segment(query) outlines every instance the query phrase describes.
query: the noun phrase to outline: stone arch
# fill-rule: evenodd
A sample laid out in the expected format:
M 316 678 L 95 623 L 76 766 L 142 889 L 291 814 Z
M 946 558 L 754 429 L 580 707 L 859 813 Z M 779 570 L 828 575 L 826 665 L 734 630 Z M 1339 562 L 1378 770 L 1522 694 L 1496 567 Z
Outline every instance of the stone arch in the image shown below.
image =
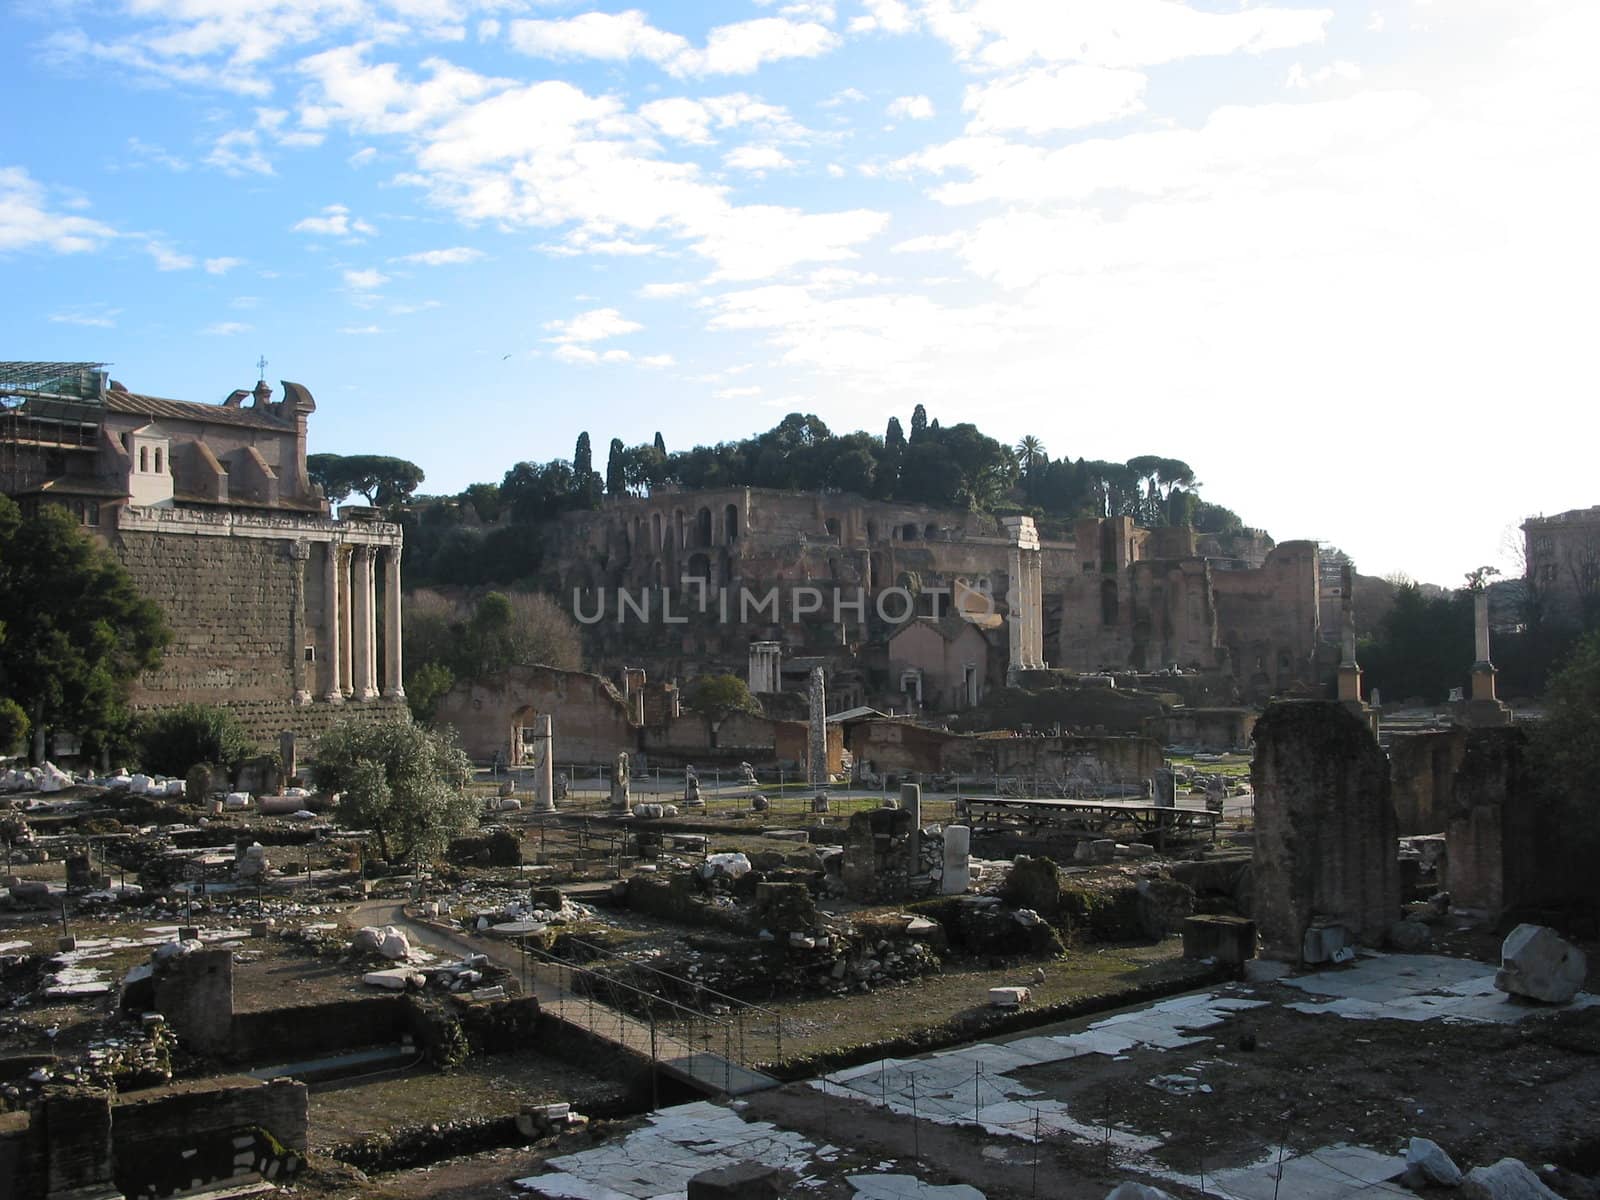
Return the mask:
M 869 543 L 876 542 L 878 535 L 877 521 L 869 519 L 866 523 L 866 538 Z
M 915 523 L 905 523 L 900 530 L 901 540 L 908 542 L 918 540 L 918 529 Z
M 713 531 L 712 514 L 708 507 L 702 506 L 697 512 L 695 518 L 695 535 L 694 544 L 698 547 L 710 547 L 713 543 Z
M 711 561 L 708 555 L 702 552 L 697 552 L 689 556 L 684 577 L 691 579 L 704 579 L 708 587 L 713 586 L 713 579 L 711 567 Z
M 825 529 L 828 536 L 836 539 L 840 537 L 841 526 L 838 519 L 829 517 L 825 521 Z
M 686 520 L 684 511 L 680 508 L 674 510 L 674 530 L 673 543 L 674 549 L 681 549 L 686 548 Z
M 739 511 L 736 505 L 731 503 L 725 506 L 723 517 L 724 541 L 728 544 L 732 544 L 739 536 Z
M 935 540 L 939 535 L 939 527 L 933 523 L 929 523 L 924 527 L 923 536 L 925 540 Z
M 662 517 L 660 511 L 652 511 L 651 516 L 651 547 L 655 552 L 660 552 L 662 548 Z
M 533 765 L 537 758 L 537 733 L 536 728 L 539 709 L 530 705 L 523 705 L 511 714 L 508 730 L 509 762 L 511 766 Z

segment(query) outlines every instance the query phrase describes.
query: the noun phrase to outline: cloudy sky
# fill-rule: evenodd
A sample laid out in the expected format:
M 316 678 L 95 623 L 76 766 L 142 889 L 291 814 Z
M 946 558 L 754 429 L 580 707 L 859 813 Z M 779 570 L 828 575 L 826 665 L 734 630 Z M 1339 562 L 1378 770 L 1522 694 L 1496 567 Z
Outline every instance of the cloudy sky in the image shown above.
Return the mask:
M 920 401 L 945 424 L 969 419 L 1004 441 L 1038 435 L 1053 456 L 1187 458 L 1214 499 L 1281 538 L 1318 537 L 1351 551 L 1362 570 L 1450 583 L 1501 554 L 1505 530 L 1530 514 L 1597 504 L 1595 391 L 1600 5 L 1590 0 L 1245 0 L 732 0 L 595 8 L 578 0 L 15 0 L 0 9 L 0 358 L 105 360 L 132 390 L 210 402 L 254 382 L 256 357 L 315 393 L 314 449 L 395 454 L 420 462 L 437 492 L 500 476 L 514 460 L 569 456 L 578 431 L 682 446 L 750 435 L 796 409 L 873 433 Z

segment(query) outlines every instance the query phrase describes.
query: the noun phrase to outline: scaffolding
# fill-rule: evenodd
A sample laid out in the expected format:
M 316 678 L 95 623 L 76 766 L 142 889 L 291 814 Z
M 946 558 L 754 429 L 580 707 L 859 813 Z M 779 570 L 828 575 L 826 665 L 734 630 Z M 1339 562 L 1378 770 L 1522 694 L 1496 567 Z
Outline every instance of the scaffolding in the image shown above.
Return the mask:
M 64 472 L 66 451 L 95 451 L 104 414 L 107 383 L 104 362 L 0 362 L 0 493 L 13 494 L 26 491 Z

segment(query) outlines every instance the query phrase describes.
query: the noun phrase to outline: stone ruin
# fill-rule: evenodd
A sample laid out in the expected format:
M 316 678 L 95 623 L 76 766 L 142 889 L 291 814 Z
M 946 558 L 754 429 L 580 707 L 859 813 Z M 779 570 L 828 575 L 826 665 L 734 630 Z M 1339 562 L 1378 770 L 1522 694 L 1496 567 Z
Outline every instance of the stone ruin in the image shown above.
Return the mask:
M 920 785 L 905 784 L 900 805 L 863 810 L 853 814 L 846 829 L 843 854 L 840 863 L 840 885 L 846 897 L 859 902 L 896 902 L 920 897 L 963 894 L 970 886 L 970 827 L 955 824 L 936 831 L 923 831 L 920 826 Z
M 1265 957 L 1313 963 L 1348 957 L 1352 944 L 1378 945 L 1401 914 L 1396 816 L 1390 798 L 1388 763 L 1368 725 L 1337 700 L 1294 700 L 1272 703 L 1255 726 L 1256 752 L 1251 774 L 1255 795 L 1254 914 Z

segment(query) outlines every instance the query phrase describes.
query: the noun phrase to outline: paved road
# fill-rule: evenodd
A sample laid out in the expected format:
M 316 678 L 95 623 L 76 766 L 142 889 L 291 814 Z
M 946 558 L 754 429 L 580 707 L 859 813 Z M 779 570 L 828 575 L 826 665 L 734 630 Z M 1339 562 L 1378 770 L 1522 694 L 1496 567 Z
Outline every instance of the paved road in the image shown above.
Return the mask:
M 528 972 L 531 993 L 538 999 L 541 1012 L 656 1062 L 668 1072 L 711 1093 L 741 1095 L 778 1086 L 778 1080 L 746 1068 L 729 1058 L 699 1048 L 633 1017 L 566 988 L 554 967 L 525 958 L 517 944 L 493 938 L 471 938 L 442 930 L 409 917 L 402 901 L 369 899 L 345 914 L 343 921 L 351 927 L 392 925 L 404 930 L 413 943 L 450 957 L 482 954 L 520 979 Z

